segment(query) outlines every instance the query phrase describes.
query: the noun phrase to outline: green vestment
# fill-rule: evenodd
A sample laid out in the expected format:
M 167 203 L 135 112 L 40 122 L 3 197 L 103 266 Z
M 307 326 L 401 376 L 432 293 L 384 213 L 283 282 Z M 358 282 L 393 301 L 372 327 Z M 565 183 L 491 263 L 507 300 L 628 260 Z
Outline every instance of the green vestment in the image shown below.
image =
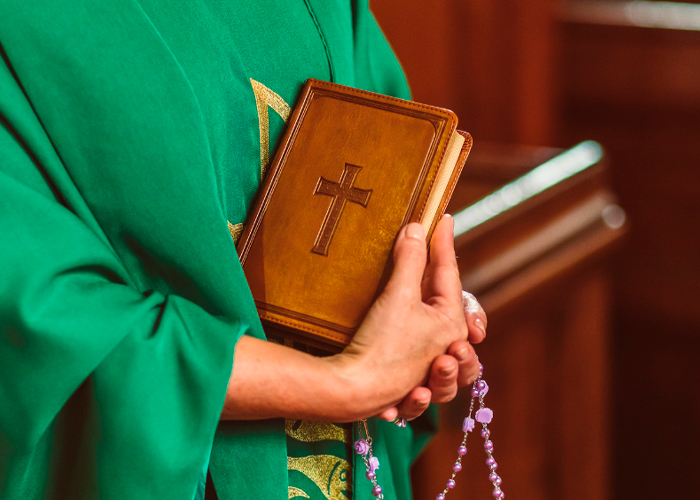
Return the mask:
M 0 499 L 191 499 L 198 493 L 208 463 L 220 499 L 287 499 L 287 453 L 283 420 L 218 423 L 237 339 L 246 334 L 264 338 L 229 230 L 244 221 L 260 181 L 265 140 L 272 147 L 283 126 L 279 102 L 292 103 L 304 79 L 313 77 L 407 98 L 408 92 L 401 70 L 363 1 L 345 3 L 338 0 L 242 1 L 80 0 L 62 2 L 0 1 L 0 401 Z M 371 421 L 386 499 L 409 497 L 408 464 L 424 440 L 414 430 Z M 361 473 L 355 475 L 354 499 L 371 499 L 369 484 Z

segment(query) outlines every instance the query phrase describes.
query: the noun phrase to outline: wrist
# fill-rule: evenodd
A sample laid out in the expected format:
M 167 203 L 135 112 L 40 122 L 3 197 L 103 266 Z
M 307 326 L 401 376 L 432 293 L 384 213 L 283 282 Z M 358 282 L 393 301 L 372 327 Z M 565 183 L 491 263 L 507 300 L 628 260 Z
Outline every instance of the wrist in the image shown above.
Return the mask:
M 339 418 L 333 418 L 337 421 L 355 421 L 375 415 L 387 408 L 393 406 L 394 401 L 388 401 L 388 397 L 383 393 L 382 384 L 375 383 L 370 366 L 362 355 L 345 351 L 339 354 L 322 359 L 328 366 L 329 380 L 328 378 L 329 389 L 335 396 L 335 412 Z

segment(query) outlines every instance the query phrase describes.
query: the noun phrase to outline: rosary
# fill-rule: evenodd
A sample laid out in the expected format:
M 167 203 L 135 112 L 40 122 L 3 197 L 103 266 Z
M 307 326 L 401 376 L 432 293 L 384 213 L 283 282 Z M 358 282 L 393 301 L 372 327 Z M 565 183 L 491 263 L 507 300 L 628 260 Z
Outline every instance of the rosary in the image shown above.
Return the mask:
M 484 397 L 490 388 L 483 379 L 483 365 L 480 365 L 480 370 L 478 378 L 474 383 L 471 390 L 471 401 L 468 415 L 464 420 L 462 429 L 464 433 L 463 439 L 458 449 L 458 456 L 452 467 L 452 475 L 447 481 L 445 489 L 436 496 L 436 500 L 444 500 L 449 491 L 454 488 L 456 484 L 455 479 L 458 472 L 462 470 L 462 457 L 466 455 L 467 451 L 466 445 L 468 434 L 474 430 L 476 421 L 482 425 L 481 435 L 484 439 L 484 449 L 487 457 L 486 463 L 490 471 L 489 479 L 494 487 L 492 494 L 495 500 L 501 500 L 505 497 L 501 487 L 502 479 L 496 472 L 498 465 L 492 455 L 493 451 L 493 444 L 490 438 L 490 432 L 487 426 L 493 419 L 493 411 L 485 406 Z M 355 452 L 362 456 L 366 470 L 366 476 L 371 482 L 373 486 L 372 493 L 378 500 L 384 500 L 382 489 L 377 480 L 378 459 L 373 456 L 372 441 L 367 428 L 366 420 L 362 420 L 360 428 L 364 433 L 365 438 L 358 439 L 354 444 Z M 400 427 L 406 427 L 406 419 L 398 419 L 395 424 Z M 472 414 L 476 405 L 478 400 L 478 409 L 472 419 Z

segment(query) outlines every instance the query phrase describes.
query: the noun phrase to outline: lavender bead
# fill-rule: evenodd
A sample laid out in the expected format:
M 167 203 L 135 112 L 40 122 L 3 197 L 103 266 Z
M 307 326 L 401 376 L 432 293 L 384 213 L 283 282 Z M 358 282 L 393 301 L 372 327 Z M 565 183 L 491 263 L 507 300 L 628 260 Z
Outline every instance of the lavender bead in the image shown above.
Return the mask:
M 484 449 L 488 452 L 492 452 L 493 450 L 493 445 L 492 441 L 487 439 L 484 444 Z
M 382 494 L 382 490 L 381 486 L 378 485 L 374 487 L 372 491 L 373 496 L 378 497 Z
M 467 448 L 464 446 L 460 446 L 458 450 L 458 454 L 461 456 L 462 456 L 466 455 L 467 451 Z
M 458 472 L 462 470 L 462 466 L 460 462 L 455 462 L 453 466 L 453 471 Z
M 489 457 L 486 461 L 486 463 L 490 469 L 490 470 L 494 471 L 498 468 L 498 464 L 497 463 L 493 457 Z
M 489 480 L 493 483 L 494 481 L 495 483 L 498 477 L 499 479 L 499 476 L 494 472 L 493 472 L 489 475 Z
M 498 486 L 500 486 L 502 483 L 502 478 L 500 476 L 496 476 L 496 480 L 492 482 L 494 483 Z
M 436 500 L 445 500 L 445 497 L 443 493 L 441 493 L 437 495 Z
M 479 392 L 477 388 L 475 387 L 474 386 L 471 390 L 471 396 L 474 398 L 478 398 L 479 396 Z
M 475 420 L 483 424 L 487 424 L 491 422 L 493 417 L 493 411 L 486 407 L 485 407 L 478 410 L 475 415 Z
M 453 489 L 455 487 L 456 483 L 453 479 L 449 479 L 447 482 L 447 486 L 449 489 Z
M 466 417 L 464 420 L 462 429 L 465 433 L 473 431 L 473 430 L 475 426 L 475 420 L 470 417 Z
M 481 434 L 482 438 L 487 439 L 488 439 L 490 435 L 490 431 L 486 428 L 484 428 L 483 430 L 482 428 Z
M 493 492 L 493 496 L 495 499 L 500 500 L 504 498 L 504 495 L 501 489 L 499 488 L 494 488 Z
M 365 455 L 368 453 L 369 449 L 369 445 L 366 440 L 362 439 L 358 439 L 354 444 L 354 448 L 356 453 L 361 455 Z
M 366 474 L 367 479 L 372 480 L 376 478 L 376 474 L 370 471 L 369 470 Z

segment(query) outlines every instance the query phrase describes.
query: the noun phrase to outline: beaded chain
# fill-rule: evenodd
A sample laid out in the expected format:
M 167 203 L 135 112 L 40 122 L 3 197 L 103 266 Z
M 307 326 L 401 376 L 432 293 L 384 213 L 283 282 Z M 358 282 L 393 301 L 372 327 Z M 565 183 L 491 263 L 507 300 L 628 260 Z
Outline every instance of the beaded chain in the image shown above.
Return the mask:
M 489 389 L 488 384 L 483 379 L 483 365 L 480 365 L 480 370 L 478 378 L 474 383 L 471 390 L 471 398 L 468 416 L 464 420 L 462 429 L 464 436 L 458 450 L 458 456 L 452 467 L 453 472 L 443 491 L 436 496 L 436 500 L 444 500 L 449 491 L 455 487 L 456 483 L 455 479 L 458 472 L 462 470 L 462 458 L 467 452 L 466 444 L 469 433 L 475 429 L 475 422 L 479 422 L 482 426 L 481 435 L 484 439 L 484 449 L 487 456 L 486 463 L 490 471 L 489 478 L 494 488 L 492 494 L 495 500 L 504 500 L 504 493 L 501 488 L 502 479 L 496 472 L 498 465 L 493 456 L 493 444 L 491 440 L 488 425 L 493 419 L 493 411 L 484 405 L 484 398 Z M 372 442 L 367 426 L 366 420 L 361 420 L 360 425 L 360 437 L 354 444 L 355 452 L 362 456 L 365 465 L 366 475 L 373 485 L 372 494 L 379 500 L 384 500 L 382 489 L 377 480 L 378 459 L 373 455 Z M 405 419 L 398 419 L 395 424 L 400 427 L 406 427 Z M 478 409 L 472 418 L 473 411 L 478 400 Z M 364 431 L 364 438 L 361 437 L 362 431 Z

